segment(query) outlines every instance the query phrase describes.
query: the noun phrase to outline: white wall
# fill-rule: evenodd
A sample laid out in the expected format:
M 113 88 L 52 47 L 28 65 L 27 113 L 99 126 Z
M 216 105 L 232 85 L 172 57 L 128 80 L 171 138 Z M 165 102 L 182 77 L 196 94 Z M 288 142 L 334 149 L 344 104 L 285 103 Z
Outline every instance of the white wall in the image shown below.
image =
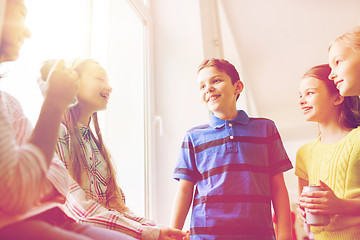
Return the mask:
M 153 0 L 150 7 L 153 15 L 154 25 L 154 49 L 155 53 L 154 57 L 155 75 L 155 114 L 161 116 L 163 124 L 163 136 L 156 135 L 156 178 L 153 183 L 157 187 L 153 204 L 153 218 L 163 224 L 169 224 L 170 211 L 177 184 L 172 175 L 175 166 L 182 141 L 186 131 L 193 126 L 206 122 L 208 114 L 207 109 L 201 105 L 196 78 L 197 67 L 202 59 L 202 44 L 198 1 L 190 0 L 173 1 L 165 0 Z
M 357 24 L 360 9 L 358 0 L 349 0 L 345 2 L 320 0 L 314 1 L 291 1 L 279 0 L 270 2 L 249 0 L 248 1 L 222 0 L 223 7 L 228 25 L 227 34 L 235 39 L 223 39 L 224 43 L 234 42 L 231 48 L 225 49 L 225 57 L 235 61 L 245 80 L 245 91 L 252 91 L 251 95 L 255 97 L 258 116 L 271 118 L 276 122 L 289 156 L 294 166 L 296 153 L 299 147 L 317 136 L 317 125 L 306 123 L 303 119 L 297 103 L 297 88 L 302 74 L 313 65 L 327 62 L 327 45 L 331 40 L 344 31 Z M 203 57 L 199 3 L 193 0 L 151 0 L 150 5 L 154 21 L 155 111 L 163 120 L 163 136 L 155 136 L 156 162 L 153 183 L 156 189 L 152 192 L 151 217 L 164 224 L 168 224 L 173 199 L 177 185 L 172 175 L 183 136 L 190 127 L 208 122 L 208 113 L 204 106 L 200 103 L 196 81 L 196 69 Z M 297 180 L 293 169 L 284 174 L 290 197 L 293 202 L 297 199 Z M 241 4 L 241 9 L 234 6 Z

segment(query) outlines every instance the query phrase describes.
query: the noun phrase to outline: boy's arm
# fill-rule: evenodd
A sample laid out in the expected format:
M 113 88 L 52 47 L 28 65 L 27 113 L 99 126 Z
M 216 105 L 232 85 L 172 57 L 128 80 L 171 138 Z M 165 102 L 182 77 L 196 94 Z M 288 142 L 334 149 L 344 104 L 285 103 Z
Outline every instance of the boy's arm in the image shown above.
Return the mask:
M 279 173 L 271 177 L 271 192 L 273 205 L 278 226 L 277 239 L 287 239 L 292 240 L 292 223 L 291 216 L 289 199 L 287 189 L 283 177 L 283 173 Z
M 192 201 L 193 195 L 194 183 L 190 181 L 181 179 L 180 178 L 179 187 L 175 197 L 172 211 L 170 223 L 170 227 L 172 227 L 178 229 L 182 229 Z

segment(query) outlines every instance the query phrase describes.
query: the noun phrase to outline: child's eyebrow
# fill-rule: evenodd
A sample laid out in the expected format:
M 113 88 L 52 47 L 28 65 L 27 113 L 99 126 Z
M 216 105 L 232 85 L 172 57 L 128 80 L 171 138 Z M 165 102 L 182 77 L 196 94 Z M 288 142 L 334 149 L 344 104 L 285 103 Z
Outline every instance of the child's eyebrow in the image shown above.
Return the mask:
M 220 77 L 221 77 L 223 76 L 219 74 L 217 75 L 216 75 L 210 78 L 212 79 Z

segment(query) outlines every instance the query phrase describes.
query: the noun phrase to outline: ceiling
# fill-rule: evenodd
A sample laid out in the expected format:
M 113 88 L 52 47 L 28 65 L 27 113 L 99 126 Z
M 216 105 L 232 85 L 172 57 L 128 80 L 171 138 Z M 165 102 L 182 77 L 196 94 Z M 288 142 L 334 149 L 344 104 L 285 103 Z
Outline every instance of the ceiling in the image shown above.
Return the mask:
M 360 22 L 360 0 L 354 0 L 270 0 L 219 0 L 217 6 L 218 15 L 215 19 L 219 21 L 218 32 L 221 32 L 219 38 L 222 43 L 221 54 L 235 64 L 239 71 L 242 79 L 245 83 L 245 92 L 248 96 L 247 108 L 250 114 L 273 119 L 276 123 L 282 135 L 289 140 L 301 137 L 307 137 L 314 134 L 314 124 L 306 123 L 302 116 L 298 103 L 298 85 L 302 75 L 311 67 L 318 64 L 327 63 L 327 50 L 331 41 Z M 202 18 L 202 27 L 213 29 L 217 26 L 206 21 Z M 203 38 L 205 38 L 203 29 Z

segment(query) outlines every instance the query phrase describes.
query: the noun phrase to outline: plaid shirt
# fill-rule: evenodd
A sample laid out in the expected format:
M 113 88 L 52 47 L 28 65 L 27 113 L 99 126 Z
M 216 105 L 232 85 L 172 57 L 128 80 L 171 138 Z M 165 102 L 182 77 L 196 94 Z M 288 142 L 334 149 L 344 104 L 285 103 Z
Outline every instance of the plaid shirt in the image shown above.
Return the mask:
M 70 191 L 67 197 L 65 211 L 79 222 L 88 223 L 98 226 L 122 232 L 139 239 L 150 240 L 158 239 L 160 232 L 160 228 L 156 226 L 154 221 L 145 218 L 139 217 L 129 210 L 120 212 L 114 209 L 109 209 L 105 207 L 107 185 L 109 177 L 107 165 L 98 148 L 92 136 L 90 128 L 80 124 L 80 130 L 83 141 L 81 145 L 87 160 L 87 171 L 83 179 L 81 186 L 73 180 L 70 185 Z M 69 167 L 71 142 L 72 140 L 66 127 L 62 123 L 60 131 L 57 148 L 59 156 L 67 168 Z M 120 188 L 123 198 L 118 200 L 125 202 L 125 198 Z
M 32 131 L 32 127 L 29 120 L 24 115 L 22 109 L 18 101 L 7 93 L 0 91 L 0 193 L 0 228 L 20 221 L 44 212 L 65 202 L 65 197 L 68 191 L 68 174 L 62 162 L 55 157 L 49 167 L 42 152 L 36 146 L 26 143 L 30 136 Z M 58 190 L 58 195 L 53 197 L 54 187 Z

